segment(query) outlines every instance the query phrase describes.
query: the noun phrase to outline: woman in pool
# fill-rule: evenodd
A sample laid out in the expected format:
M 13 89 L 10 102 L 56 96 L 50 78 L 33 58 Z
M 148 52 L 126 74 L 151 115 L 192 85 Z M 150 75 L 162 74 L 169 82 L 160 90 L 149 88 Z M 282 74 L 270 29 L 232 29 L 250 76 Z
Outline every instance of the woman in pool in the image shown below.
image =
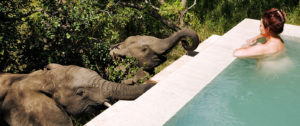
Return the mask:
M 254 37 L 248 40 L 247 41 L 241 48 L 235 50 L 233 54 L 233 56 L 240 58 L 260 58 L 274 54 L 281 52 L 284 48 L 284 43 L 282 39 L 281 39 L 279 35 L 283 30 L 284 25 L 285 21 L 285 13 L 278 9 L 274 8 L 268 10 L 263 14 L 261 18 L 260 29 L 260 35 Z M 266 38 L 266 42 L 264 43 L 256 43 L 257 39 L 262 38 Z
M 262 15 L 260 25 L 260 34 L 248 40 L 247 41 L 241 48 L 235 50 L 233 54 L 233 56 L 240 58 L 253 58 L 257 59 L 257 68 L 262 72 L 265 74 L 272 74 L 285 71 L 291 66 L 292 66 L 292 62 L 288 56 L 284 54 L 285 46 L 285 45 L 283 41 L 279 35 L 283 30 L 285 21 L 285 13 L 278 9 L 274 8 L 271 8 L 273 9 L 268 10 Z M 265 43 L 260 43 L 256 41 L 261 38 L 265 38 Z

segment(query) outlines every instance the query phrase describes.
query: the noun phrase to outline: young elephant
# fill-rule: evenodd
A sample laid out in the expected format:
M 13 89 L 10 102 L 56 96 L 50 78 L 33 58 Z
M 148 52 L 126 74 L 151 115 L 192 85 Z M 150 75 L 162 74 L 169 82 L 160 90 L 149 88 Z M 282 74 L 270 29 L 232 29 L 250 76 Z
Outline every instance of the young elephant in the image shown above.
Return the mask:
M 58 125 L 64 125 L 62 126 L 72 125 L 72 122 L 68 114 L 76 116 L 81 114 L 90 112 L 94 110 L 93 108 L 98 106 L 111 99 L 121 99 L 132 100 L 136 98 L 152 87 L 154 84 L 147 84 L 136 86 L 123 85 L 107 81 L 102 78 L 94 71 L 84 68 L 72 65 L 68 66 L 58 65 L 60 64 L 50 64 L 46 67 L 50 70 L 41 71 L 43 70 L 36 71 L 29 74 L 1 74 L 0 77 L 0 123 L 6 123 L 13 126 L 16 125 L 49 125 L 53 126 Z
M 163 56 L 163 55 L 169 51 L 171 49 L 181 40 L 186 37 L 190 37 L 192 41 L 192 45 L 190 45 L 185 41 L 181 41 L 183 46 L 185 50 L 190 51 L 191 51 L 195 50 L 200 42 L 198 36 L 196 32 L 190 29 L 184 29 L 174 33 L 174 34 L 169 37 L 164 39 L 160 39 L 152 36 L 131 36 L 129 37 L 124 41 L 118 44 L 114 45 L 111 46 L 110 55 L 114 58 L 122 57 L 127 56 L 136 58 L 139 64 L 139 66 L 144 67 L 145 70 L 151 70 L 155 67 L 159 65 L 167 59 Z

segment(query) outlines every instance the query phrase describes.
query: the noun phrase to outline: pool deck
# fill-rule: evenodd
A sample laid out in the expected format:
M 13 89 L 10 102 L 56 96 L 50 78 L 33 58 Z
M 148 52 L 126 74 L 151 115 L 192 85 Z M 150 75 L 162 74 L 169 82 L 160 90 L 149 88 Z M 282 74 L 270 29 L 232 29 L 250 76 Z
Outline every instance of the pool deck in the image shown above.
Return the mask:
M 197 49 L 198 54 L 192 57 L 186 55 L 182 57 L 161 72 L 154 76 L 152 79 L 158 81 L 157 85 L 156 85 L 134 101 L 119 101 L 111 107 L 100 114 L 85 125 L 88 126 L 94 126 L 98 125 L 105 126 L 159 126 L 163 125 L 199 92 L 230 64 L 236 59 L 231 55 L 235 48 L 239 48 L 248 39 L 258 34 L 259 34 L 259 20 L 245 19 L 222 36 L 212 36 L 203 43 Z M 300 26 L 290 25 L 286 24 L 285 29 L 282 35 L 295 36 L 300 37 Z

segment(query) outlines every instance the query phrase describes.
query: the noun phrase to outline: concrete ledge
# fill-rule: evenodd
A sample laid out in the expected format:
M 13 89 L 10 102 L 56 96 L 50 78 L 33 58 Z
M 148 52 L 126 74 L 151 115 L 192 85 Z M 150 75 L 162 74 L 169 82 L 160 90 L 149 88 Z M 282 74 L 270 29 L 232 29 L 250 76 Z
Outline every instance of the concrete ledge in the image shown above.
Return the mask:
M 178 68 L 182 67 L 182 66 L 193 58 L 193 57 L 188 55 L 184 55 L 178 59 L 171 64 L 165 68 L 160 72 L 151 78 L 151 80 L 153 80 L 157 82 L 159 82 L 164 79 L 168 77 L 171 73 L 175 72 Z M 195 50 L 196 54 L 197 53 L 204 51 L 205 49 L 206 48 L 212 45 L 213 42 L 217 40 L 217 39 L 221 37 L 217 35 L 213 35 L 211 36 L 200 44 L 199 45 Z

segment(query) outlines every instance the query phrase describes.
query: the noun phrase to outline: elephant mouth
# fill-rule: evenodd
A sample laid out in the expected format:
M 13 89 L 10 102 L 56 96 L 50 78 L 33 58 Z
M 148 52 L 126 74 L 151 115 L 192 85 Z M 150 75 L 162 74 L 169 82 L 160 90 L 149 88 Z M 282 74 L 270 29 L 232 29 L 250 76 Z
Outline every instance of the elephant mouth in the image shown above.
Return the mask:
M 159 56 L 157 56 L 153 58 L 152 57 L 152 62 L 154 62 L 155 66 L 153 67 L 155 67 L 166 61 L 166 57 L 163 55 Z
M 143 62 L 140 62 L 140 66 L 144 67 L 145 70 L 151 70 L 156 67 L 160 65 L 162 63 L 166 61 L 166 58 L 164 56 L 160 56 L 156 55 L 152 57 L 144 60 Z
M 91 105 L 86 105 L 88 106 L 84 107 L 83 112 L 86 113 L 95 113 L 96 111 L 101 109 L 101 105 L 99 104 L 93 104 Z

